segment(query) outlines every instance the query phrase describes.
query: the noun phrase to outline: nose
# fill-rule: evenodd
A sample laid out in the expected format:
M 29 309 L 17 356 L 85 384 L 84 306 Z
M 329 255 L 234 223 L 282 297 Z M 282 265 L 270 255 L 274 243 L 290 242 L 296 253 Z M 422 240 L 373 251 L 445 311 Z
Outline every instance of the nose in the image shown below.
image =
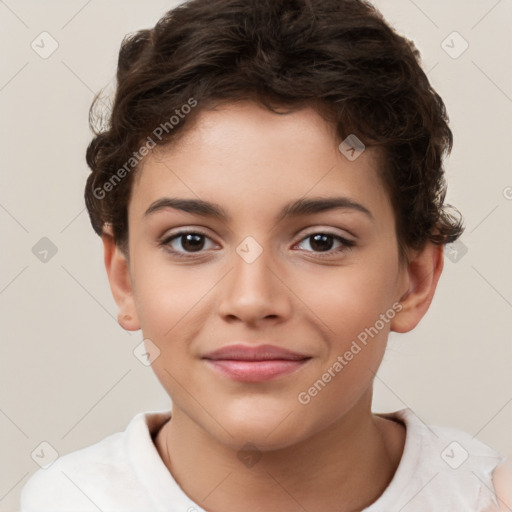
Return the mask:
M 232 269 L 223 281 L 222 290 L 222 297 L 219 304 L 219 314 L 228 322 L 240 321 L 253 326 L 261 322 L 281 323 L 290 317 L 292 309 L 291 297 L 293 294 L 286 282 L 282 266 L 277 265 L 269 250 L 264 249 L 255 261 L 246 260 L 234 250 Z

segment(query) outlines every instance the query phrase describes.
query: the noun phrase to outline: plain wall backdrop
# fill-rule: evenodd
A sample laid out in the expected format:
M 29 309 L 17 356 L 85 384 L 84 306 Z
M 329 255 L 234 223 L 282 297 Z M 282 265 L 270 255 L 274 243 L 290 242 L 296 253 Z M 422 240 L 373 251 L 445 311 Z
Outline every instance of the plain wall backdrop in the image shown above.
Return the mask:
M 117 309 L 108 286 L 100 238 L 92 231 L 82 198 L 88 171 L 83 155 L 92 135 L 88 127 L 88 109 L 95 93 L 114 79 L 119 46 L 125 33 L 152 26 L 176 1 L 81 0 L 65 1 L 0 0 L 0 38 L 3 50 L 0 71 L 1 180 L 0 187 L 1 265 L 0 276 L 1 354 L 0 365 L 0 512 L 17 510 L 20 490 L 31 474 L 39 468 L 37 454 L 53 455 L 48 443 L 61 455 L 89 445 L 125 427 L 136 412 L 169 408 L 172 404 L 151 371 L 134 356 L 133 350 L 143 339 L 142 332 L 126 333 L 117 323 Z M 460 243 L 445 252 L 445 268 L 429 312 L 411 334 L 391 334 L 388 350 L 375 382 L 374 410 L 379 413 L 409 407 L 427 423 L 461 428 L 507 455 L 512 455 L 512 268 L 512 170 L 510 149 L 512 129 L 511 0 L 378 0 L 374 3 L 399 32 L 416 41 L 430 80 L 447 105 L 456 144 L 447 164 L 448 202 L 459 208 L 467 226 Z

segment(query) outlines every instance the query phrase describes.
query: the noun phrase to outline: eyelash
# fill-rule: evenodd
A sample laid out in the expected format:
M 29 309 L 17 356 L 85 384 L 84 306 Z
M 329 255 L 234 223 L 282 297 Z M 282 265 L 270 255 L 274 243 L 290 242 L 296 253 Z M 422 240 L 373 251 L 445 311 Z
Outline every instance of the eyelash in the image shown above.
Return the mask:
M 319 234 L 329 236 L 342 243 L 342 246 L 336 249 L 332 249 L 328 251 L 319 252 L 311 251 L 305 251 L 308 252 L 312 252 L 317 255 L 315 257 L 320 258 L 332 256 L 339 253 L 347 252 L 356 245 L 354 241 L 349 240 L 327 230 L 328 231 L 317 231 L 308 234 L 299 241 L 300 243 Z M 169 244 L 174 240 L 188 234 L 193 234 L 203 236 L 206 238 L 210 238 L 207 234 L 199 230 L 190 230 L 186 231 L 180 231 L 162 240 L 160 244 L 166 251 L 179 258 L 187 258 L 189 259 L 204 251 L 200 251 L 196 253 L 185 253 L 172 249 Z

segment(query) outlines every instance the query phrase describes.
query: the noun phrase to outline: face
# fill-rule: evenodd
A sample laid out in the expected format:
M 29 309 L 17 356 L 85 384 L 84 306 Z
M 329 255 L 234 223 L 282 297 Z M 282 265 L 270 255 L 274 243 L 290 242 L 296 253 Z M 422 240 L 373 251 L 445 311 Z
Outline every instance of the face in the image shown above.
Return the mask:
M 340 152 L 334 130 L 311 108 L 280 116 L 247 102 L 227 105 L 202 113 L 190 131 L 177 143 L 147 158 L 135 179 L 129 209 L 129 270 L 135 316 L 144 336 L 157 346 L 161 353 L 153 363 L 155 373 L 173 401 L 173 418 L 182 418 L 224 444 L 238 448 L 249 441 L 266 450 L 300 442 L 341 421 L 371 397 L 372 378 L 382 359 L 389 331 L 399 315 L 397 303 L 407 289 L 406 269 L 399 266 L 394 213 L 378 173 L 379 159 L 375 149 L 368 148 L 353 162 Z M 214 204 L 207 208 L 196 201 Z

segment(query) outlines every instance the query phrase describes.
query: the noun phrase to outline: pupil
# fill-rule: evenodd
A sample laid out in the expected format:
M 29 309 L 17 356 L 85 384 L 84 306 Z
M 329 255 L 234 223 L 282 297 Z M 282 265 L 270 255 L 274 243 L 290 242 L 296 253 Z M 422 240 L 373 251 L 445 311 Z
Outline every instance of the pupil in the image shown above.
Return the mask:
M 182 242 L 182 245 L 185 250 L 197 251 L 202 249 L 204 245 L 203 235 L 199 234 L 186 234 Z
M 310 243 L 311 247 L 320 251 L 329 251 L 332 247 L 332 237 L 329 235 L 321 234 L 317 234 L 312 236 L 312 240 Z M 327 241 L 330 240 L 330 243 Z

